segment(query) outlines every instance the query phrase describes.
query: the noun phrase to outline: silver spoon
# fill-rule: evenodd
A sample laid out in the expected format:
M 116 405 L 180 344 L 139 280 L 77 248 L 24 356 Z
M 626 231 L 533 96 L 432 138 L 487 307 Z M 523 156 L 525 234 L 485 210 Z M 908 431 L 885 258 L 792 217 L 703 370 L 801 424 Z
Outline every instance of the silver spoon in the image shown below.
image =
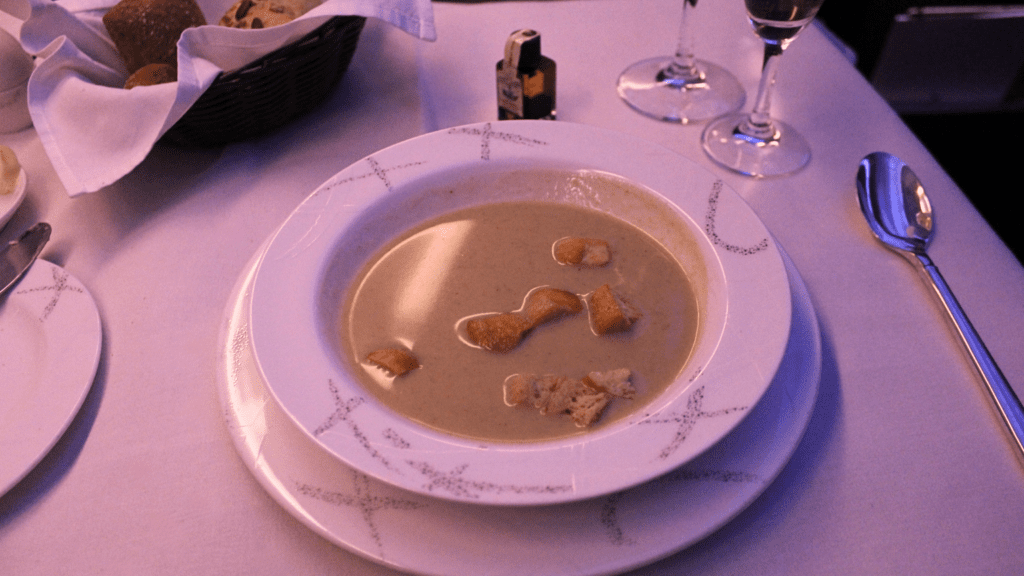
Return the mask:
M 872 230 L 884 244 L 906 255 L 916 257 L 930 278 L 947 311 L 953 320 L 971 356 L 1013 437 L 1019 451 L 1024 455 L 1024 408 L 1005 378 L 935 265 L 926 253 L 934 225 L 931 206 L 922 184 L 912 170 L 896 156 L 882 152 L 875 152 L 866 156 L 860 163 L 857 175 L 858 197 L 862 211 Z

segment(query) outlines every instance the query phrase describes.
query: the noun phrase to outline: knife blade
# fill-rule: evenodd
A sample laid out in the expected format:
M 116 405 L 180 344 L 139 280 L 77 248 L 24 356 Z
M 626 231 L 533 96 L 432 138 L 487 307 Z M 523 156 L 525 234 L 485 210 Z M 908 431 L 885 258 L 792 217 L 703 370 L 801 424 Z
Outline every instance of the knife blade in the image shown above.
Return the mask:
M 0 250 L 0 297 L 14 286 L 37 258 L 50 237 L 52 229 L 48 223 L 43 222 L 35 225 L 24 233 L 16 240 L 9 242 L 7 246 Z

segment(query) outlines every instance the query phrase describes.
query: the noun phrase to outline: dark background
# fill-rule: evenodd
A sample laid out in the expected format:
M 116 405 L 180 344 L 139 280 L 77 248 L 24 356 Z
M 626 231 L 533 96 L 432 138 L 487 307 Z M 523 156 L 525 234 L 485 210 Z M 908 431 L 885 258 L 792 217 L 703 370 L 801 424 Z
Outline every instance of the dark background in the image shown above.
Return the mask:
M 1024 240 L 1018 218 L 1016 197 L 1024 193 L 1020 175 L 1024 145 L 1024 4 L 938 0 L 857 0 L 825 0 L 818 19 L 856 54 L 857 69 L 879 90 L 1020 260 L 1024 260 Z

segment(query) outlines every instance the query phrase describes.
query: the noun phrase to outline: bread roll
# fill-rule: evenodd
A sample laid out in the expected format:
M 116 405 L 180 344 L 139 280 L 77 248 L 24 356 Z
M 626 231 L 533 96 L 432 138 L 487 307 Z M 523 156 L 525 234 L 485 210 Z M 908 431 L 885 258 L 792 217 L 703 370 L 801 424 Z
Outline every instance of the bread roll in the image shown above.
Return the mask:
M 148 86 L 177 81 L 177 72 L 175 67 L 167 64 L 159 63 L 145 65 L 130 76 L 125 83 L 124 88 L 129 89 L 140 86 Z
M 258 29 L 281 25 L 297 18 L 320 4 L 322 0 L 238 0 L 225 14 L 218 23 L 223 26 L 247 29 Z
M 103 16 L 103 23 L 120 54 L 130 75 L 146 65 L 157 63 L 176 66 L 176 44 L 185 29 L 206 24 L 205 18 L 195 0 L 122 0 Z
M 16 155 L 12 149 L 5 145 L 0 144 L 0 195 L 10 194 L 14 191 L 21 168 L 21 167 Z

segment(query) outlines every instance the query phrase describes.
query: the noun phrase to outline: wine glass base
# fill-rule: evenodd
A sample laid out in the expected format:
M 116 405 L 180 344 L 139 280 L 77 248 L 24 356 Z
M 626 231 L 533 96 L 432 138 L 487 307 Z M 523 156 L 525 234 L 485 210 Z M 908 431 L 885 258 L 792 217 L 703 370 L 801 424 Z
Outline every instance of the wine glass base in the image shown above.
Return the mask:
M 672 57 L 657 57 L 634 63 L 620 75 L 617 85 L 618 94 L 633 109 L 647 116 L 660 120 L 685 124 L 707 120 L 737 110 L 743 106 L 746 95 L 742 87 L 732 74 L 719 66 L 699 59 L 695 64 L 703 73 L 703 81 L 688 83 L 679 80 L 663 79 L 663 71 L 673 63 Z
M 737 128 L 749 115 L 737 113 L 728 115 L 715 120 L 706 126 L 702 135 L 702 146 L 709 157 L 724 168 L 746 175 L 756 177 L 782 176 L 796 172 L 809 162 L 811 155 L 810 147 L 804 138 L 792 127 L 777 120 L 772 120 L 776 130 L 776 138 L 764 141 L 748 137 L 738 132 Z

